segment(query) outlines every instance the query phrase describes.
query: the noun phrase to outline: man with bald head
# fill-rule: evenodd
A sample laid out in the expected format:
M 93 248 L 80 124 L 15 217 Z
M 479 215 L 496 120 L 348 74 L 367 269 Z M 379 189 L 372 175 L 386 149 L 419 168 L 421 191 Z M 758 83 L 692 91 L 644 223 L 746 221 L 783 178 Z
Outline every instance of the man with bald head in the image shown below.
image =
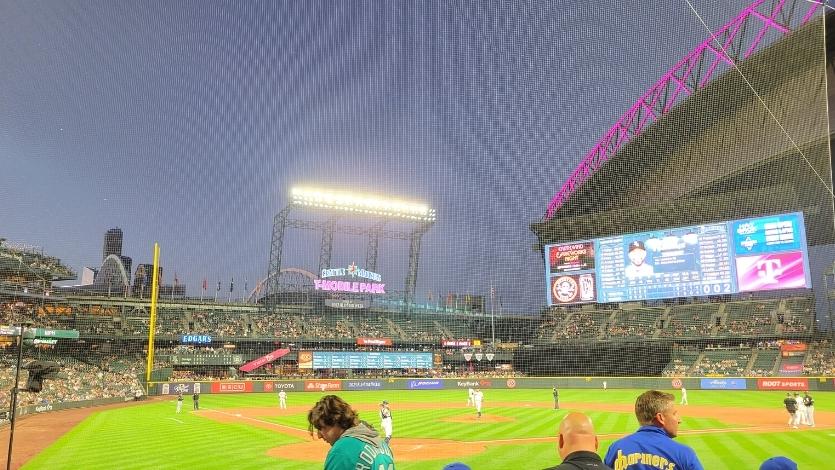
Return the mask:
M 598 440 L 591 421 L 587 416 L 581 413 L 573 412 L 566 415 L 559 425 L 558 436 L 558 452 L 563 460 L 562 464 L 545 470 L 571 470 L 584 469 L 593 470 L 597 469 L 601 470 L 612 469 L 604 464 L 596 452 L 598 448 Z

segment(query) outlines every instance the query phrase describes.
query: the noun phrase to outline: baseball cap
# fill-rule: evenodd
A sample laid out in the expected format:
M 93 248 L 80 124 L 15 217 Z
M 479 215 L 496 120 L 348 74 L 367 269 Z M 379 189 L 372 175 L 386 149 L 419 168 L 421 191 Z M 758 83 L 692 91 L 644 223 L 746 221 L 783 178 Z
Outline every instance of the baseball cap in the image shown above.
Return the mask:
M 453 463 L 448 464 L 442 468 L 444 469 L 442 470 L 471 470 L 471 467 L 463 463 L 459 462 L 455 462 Z
M 384 405 L 385 405 L 389 403 L 387 400 L 384 400 L 380 403 Z
M 798 468 L 797 464 L 793 461 L 786 457 L 780 456 L 776 456 L 768 459 L 761 464 L 760 470 L 797 470 Z
M 646 251 L 646 249 L 643 241 L 637 240 L 634 241 L 630 243 L 628 251 L 630 252 L 636 249 L 641 249 L 645 251 Z

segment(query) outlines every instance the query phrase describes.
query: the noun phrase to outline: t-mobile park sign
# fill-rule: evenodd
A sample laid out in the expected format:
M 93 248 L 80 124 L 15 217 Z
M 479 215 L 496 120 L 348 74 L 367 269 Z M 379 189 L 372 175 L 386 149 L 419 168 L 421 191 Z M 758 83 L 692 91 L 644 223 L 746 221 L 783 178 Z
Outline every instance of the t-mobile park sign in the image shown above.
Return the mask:
M 316 290 L 336 292 L 363 293 L 374 294 L 385 294 L 385 284 L 379 282 L 382 279 L 380 274 L 365 270 L 357 267 L 355 263 L 353 263 L 346 268 L 332 268 L 322 269 L 321 273 L 321 279 L 314 280 L 314 286 Z M 360 282 L 341 280 L 333 280 L 327 279 L 333 277 L 346 277 L 367 279 L 378 282 Z

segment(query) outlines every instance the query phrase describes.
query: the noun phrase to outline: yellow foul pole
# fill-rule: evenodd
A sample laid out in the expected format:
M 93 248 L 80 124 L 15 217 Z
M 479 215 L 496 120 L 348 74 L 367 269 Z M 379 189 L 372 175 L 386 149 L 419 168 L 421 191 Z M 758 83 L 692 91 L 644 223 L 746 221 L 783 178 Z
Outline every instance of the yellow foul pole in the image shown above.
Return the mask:
M 157 306 L 157 301 L 159 289 L 159 281 L 158 277 L 159 269 L 159 256 L 160 254 L 159 243 L 154 244 L 152 285 L 151 298 L 150 318 L 148 340 L 148 347 L 146 369 L 146 394 L 150 393 L 150 379 L 154 356 L 154 335 L 156 322 Z

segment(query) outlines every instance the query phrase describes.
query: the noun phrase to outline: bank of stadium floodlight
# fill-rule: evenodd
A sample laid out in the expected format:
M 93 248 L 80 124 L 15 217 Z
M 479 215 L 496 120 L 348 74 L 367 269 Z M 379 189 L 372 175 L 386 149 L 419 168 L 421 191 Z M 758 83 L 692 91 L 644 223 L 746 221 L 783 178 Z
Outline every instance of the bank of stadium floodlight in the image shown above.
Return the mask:
M 418 222 L 436 222 L 436 211 L 425 204 L 417 202 L 401 200 L 354 192 L 325 190 L 311 187 L 292 187 L 291 192 L 291 203 L 297 205 L 350 212 L 375 216 L 392 217 L 411 220 Z

